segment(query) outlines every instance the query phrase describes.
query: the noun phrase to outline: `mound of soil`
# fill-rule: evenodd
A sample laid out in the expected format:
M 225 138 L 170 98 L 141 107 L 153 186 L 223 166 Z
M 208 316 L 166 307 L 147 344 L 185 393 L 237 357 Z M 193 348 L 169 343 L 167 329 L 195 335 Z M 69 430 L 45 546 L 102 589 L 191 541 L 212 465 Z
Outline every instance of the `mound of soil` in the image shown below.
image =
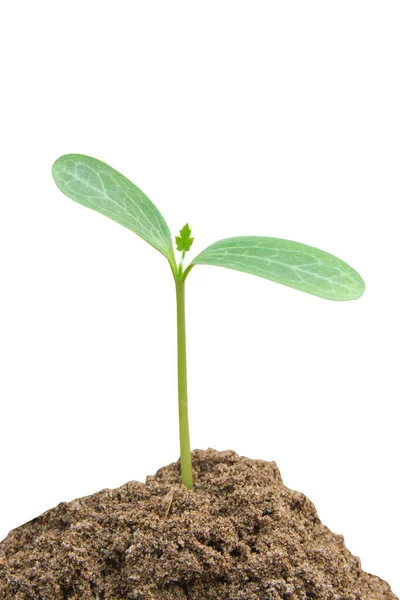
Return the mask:
M 117 489 L 107 490 L 57 506 L 30 522 L 12 531 L 0 545 L 0 599 L 5 600 L 240 600 L 397 600 L 387 583 L 362 571 L 359 560 L 348 551 L 341 536 L 334 534 L 320 522 L 313 504 L 304 495 L 284 487 L 276 464 L 240 457 L 232 451 L 223 452 L 193 451 L 195 486 L 189 493 L 179 482 L 179 462 L 163 468 L 144 483 L 130 482 Z

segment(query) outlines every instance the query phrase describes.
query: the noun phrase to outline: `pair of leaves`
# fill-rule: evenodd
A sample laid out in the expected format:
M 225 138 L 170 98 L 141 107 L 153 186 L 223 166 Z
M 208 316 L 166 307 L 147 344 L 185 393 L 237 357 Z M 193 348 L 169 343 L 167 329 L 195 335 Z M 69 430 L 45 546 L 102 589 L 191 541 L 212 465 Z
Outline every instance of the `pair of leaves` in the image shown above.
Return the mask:
M 363 280 L 358 273 L 347 264 L 333 255 L 312 247 L 292 241 L 268 237 L 248 236 L 223 239 L 216 242 L 201 252 L 188 267 L 187 272 L 197 264 L 205 264 L 219 266 L 256 275 L 320 297 L 332 300 L 352 300 L 361 296 L 365 288 Z M 161 214 L 149 198 L 136 186 L 121 174 L 104 163 L 88 156 L 73 154 L 62 156 L 53 164 L 53 177 L 60 190 L 69 197 L 79 203 L 105 215 L 136 233 L 165 256 L 170 264 L 175 276 L 178 272 L 169 228 Z M 176 239 L 178 250 L 188 252 L 193 240 L 187 224 Z

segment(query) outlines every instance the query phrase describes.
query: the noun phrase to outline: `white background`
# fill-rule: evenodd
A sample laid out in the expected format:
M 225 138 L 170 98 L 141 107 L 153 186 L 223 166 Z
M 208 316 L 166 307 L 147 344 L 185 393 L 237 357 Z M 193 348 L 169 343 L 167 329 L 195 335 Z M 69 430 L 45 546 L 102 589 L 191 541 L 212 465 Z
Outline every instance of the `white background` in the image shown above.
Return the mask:
M 326 526 L 343 535 L 350 550 L 361 558 L 364 569 L 388 580 L 399 595 L 399 534 L 399 268 L 400 8 L 396 1 L 166 2 L 66 2 L 9 2 L 1 17 L 1 217 L 0 221 L 1 483 L 0 537 L 53 505 L 134 479 L 141 480 L 178 457 L 174 301 L 173 282 L 166 259 L 130 231 L 62 196 L 51 179 L 51 164 L 61 154 L 76 152 L 99 157 L 133 180 L 158 206 L 175 234 L 188 221 L 196 237 L 191 256 L 219 238 L 237 235 L 270 235 L 305 242 L 338 255 L 362 273 L 368 289 L 362 299 L 348 303 L 328 302 L 251 276 L 212 267 L 196 266 L 187 282 L 189 387 L 192 447 L 235 450 L 242 455 L 276 461 L 287 485 L 310 496 Z

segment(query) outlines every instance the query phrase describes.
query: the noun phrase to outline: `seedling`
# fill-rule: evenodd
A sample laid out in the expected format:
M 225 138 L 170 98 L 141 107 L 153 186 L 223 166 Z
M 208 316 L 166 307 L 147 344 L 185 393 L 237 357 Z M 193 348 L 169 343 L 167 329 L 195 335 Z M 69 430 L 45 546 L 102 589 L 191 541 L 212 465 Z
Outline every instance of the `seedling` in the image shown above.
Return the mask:
M 55 181 L 60 190 L 71 199 L 112 219 L 134 232 L 165 256 L 169 263 L 176 286 L 178 369 L 178 393 L 181 475 L 183 484 L 190 490 L 193 486 L 188 414 L 185 314 L 185 281 L 195 265 L 213 265 L 253 274 L 325 299 L 340 301 L 357 299 L 364 293 L 365 285 L 360 275 L 347 264 L 333 255 L 304 244 L 277 238 L 253 236 L 226 238 L 213 243 L 195 257 L 185 269 L 184 263 L 185 255 L 190 250 L 193 240 L 189 226 L 185 225 L 176 238 L 177 251 L 182 253 L 179 265 L 176 260 L 170 231 L 164 218 L 149 198 L 135 185 L 121 174 L 103 162 L 85 155 L 71 154 L 60 157 L 54 164 L 52 172 Z

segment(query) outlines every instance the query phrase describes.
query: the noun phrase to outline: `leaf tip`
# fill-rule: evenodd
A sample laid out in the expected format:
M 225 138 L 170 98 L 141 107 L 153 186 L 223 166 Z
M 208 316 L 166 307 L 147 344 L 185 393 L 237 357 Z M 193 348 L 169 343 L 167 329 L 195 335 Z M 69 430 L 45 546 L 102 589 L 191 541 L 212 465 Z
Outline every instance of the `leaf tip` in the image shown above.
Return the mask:
M 58 182 L 58 176 L 62 169 L 65 164 L 66 159 L 67 159 L 74 155 L 67 154 L 59 157 L 55 160 L 52 166 L 52 174 L 53 178 L 56 183 Z

